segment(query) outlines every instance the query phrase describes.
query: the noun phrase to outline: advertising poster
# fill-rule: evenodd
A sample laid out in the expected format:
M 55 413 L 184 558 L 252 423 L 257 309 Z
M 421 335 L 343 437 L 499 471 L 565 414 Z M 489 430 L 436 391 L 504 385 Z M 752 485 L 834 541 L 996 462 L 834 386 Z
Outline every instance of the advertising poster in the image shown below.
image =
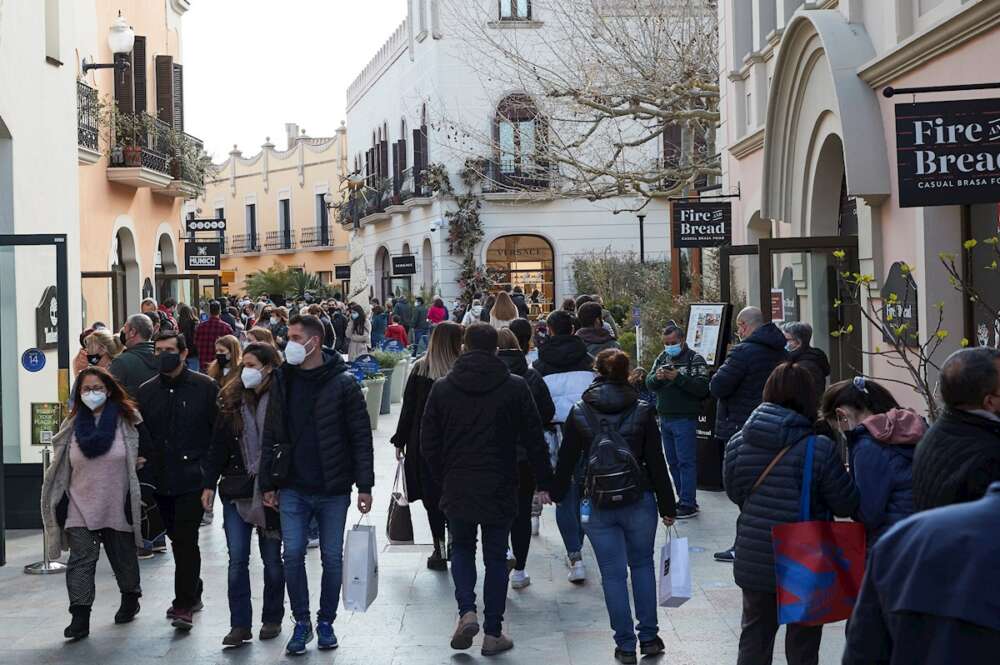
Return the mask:
M 725 304 L 691 304 L 686 343 L 689 347 L 704 358 L 709 366 L 716 366 L 720 353 L 720 346 L 725 309 Z
M 62 410 L 61 403 L 31 403 L 32 441 L 32 446 L 50 446 L 53 436 L 58 432 L 62 418 Z

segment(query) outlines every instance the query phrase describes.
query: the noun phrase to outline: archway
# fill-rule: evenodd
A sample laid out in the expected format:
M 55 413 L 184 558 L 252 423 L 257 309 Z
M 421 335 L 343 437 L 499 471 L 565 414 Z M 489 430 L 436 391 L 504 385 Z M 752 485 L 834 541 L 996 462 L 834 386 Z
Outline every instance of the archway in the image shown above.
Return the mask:
M 156 297 L 161 303 L 169 298 L 178 299 L 177 286 L 177 280 L 163 279 L 167 276 L 178 274 L 175 250 L 171 237 L 167 234 L 161 234 L 157 242 L 155 271 L 156 277 Z
M 380 246 L 376 251 L 374 263 L 374 269 L 376 284 L 376 293 L 381 303 L 385 303 L 388 297 L 391 297 L 390 287 L 391 275 L 391 266 L 388 249 L 384 246 Z
M 139 311 L 140 297 L 140 274 L 137 256 L 135 240 L 131 230 L 124 228 L 119 228 L 115 236 L 112 269 L 117 285 L 118 302 L 114 303 L 115 310 L 121 312 L 124 318 L 131 314 Z
M 843 143 L 838 134 L 828 134 L 824 140 L 817 154 L 811 180 L 807 182 L 809 201 L 806 217 L 806 224 L 802 231 L 802 236 L 832 236 L 840 234 L 840 213 L 842 205 L 842 189 L 845 179 Z
M 430 239 L 424 239 L 422 247 L 422 263 L 423 285 L 424 290 L 429 294 L 433 296 L 434 287 L 433 276 L 433 266 L 432 245 Z
M 486 266 L 496 272 L 500 287 L 521 287 L 527 297 L 531 315 L 544 315 L 551 311 L 556 298 L 555 287 L 555 256 L 553 248 L 548 240 L 538 235 L 510 235 L 497 237 L 486 248 Z

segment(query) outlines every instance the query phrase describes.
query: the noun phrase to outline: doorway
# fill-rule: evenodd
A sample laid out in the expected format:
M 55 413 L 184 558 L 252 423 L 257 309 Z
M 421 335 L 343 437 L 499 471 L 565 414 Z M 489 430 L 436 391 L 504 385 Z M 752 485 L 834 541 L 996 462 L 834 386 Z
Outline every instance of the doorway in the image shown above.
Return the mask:
M 221 276 L 207 274 L 203 275 L 188 273 L 184 274 L 167 274 L 159 276 L 162 292 L 171 294 L 178 302 L 187 304 L 193 308 L 196 314 L 200 311 L 207 311 L 207 307 L 202 308 L 200 303 L 215 300 L 223 299 Z

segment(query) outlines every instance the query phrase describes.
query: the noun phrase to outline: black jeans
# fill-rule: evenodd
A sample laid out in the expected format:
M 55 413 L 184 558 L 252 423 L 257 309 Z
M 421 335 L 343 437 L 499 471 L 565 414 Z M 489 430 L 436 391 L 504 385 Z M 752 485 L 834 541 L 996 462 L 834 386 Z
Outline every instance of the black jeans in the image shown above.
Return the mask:
M 80 527 L 72 527 L 66 530 L 70 551 L 66 574 L 66 583 L 71 606 L 92 606 L 95 596 L 95 572 L 102 542 L 121 593 L 141 595 L 139 567 L 134 534 L 107 529 L 93 531 Z
M 768 665 L 772 662 L 775 637 L 778 627 L 776 594 L 743 589 L 743 608 L 737 665 Z M 818 665 L 818 653 L 822 636 L 822 626 L 808 626 L 800 624 L 788 624 L 786 628 L 785 649 L 788 665 Z
M 156 499 L 172 548 L 175 564 L 175 595 L 173 606 L 180 609 L 192 609 L 200 599 L 202 586 L 200 576 L 201 562 L 198 542 L 200 525 L 203 514 L 200 491 L 176 496 L 157 495 Z
M 512 549 L 516 562 L 515 569 L 521 571 L 525 569 L 531 541 L 531 520 L 532 504 L 535 488 L 535 481 L 530 462 L 520 462 L 518 466 L 519 476 L 518 503 L 518 512 L 511 526 L 510 540 Z
M 442 543 L 446 540 L 446 529 L 447 521 L 446 517 L 442 511 L 430 502 L 425 499 L 423 503 L 427 513 L 429 525 L 431 530 L 434 541 L 434 550 L 442 549 L 441 554 L 444 555 L 443 547 Z

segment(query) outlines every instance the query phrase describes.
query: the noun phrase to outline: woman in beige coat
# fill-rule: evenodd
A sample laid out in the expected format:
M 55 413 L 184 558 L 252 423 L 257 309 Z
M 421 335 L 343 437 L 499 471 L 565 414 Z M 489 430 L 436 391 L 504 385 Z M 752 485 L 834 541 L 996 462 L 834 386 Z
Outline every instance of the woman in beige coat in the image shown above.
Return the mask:
M 89 618 L 95 595 L 95 573 L 102 543 L 122 595 L 120 608 L 115 616 L 115 623 L 129 623 L 139 611 L 140 584 L 137 550 L 143 544 L 141 530 L 141 499 L 138 470 L 144 463 L 149 439 L 137 408 L 120 385 L 106 369 L 91 366 L 81 372 L 74 387 L 71 413 L 53 439 L 54 457 L 44 477 L 41 495 L 41 512 L 50 559 L 58 559 L 64 550 L 70 550 L 66 579 L 72 622 L 64 631 L 65 638 L 77 640 L 89 635 Z
M 372 326 L 361 306 L 353 302 L 349 308 L 350 321 L 347 327 L 347 334 L 349 342 L 348 351 L 348 360 L 353 362 L 358 357 L 368 353 L 371 347 L 371 336 Z

